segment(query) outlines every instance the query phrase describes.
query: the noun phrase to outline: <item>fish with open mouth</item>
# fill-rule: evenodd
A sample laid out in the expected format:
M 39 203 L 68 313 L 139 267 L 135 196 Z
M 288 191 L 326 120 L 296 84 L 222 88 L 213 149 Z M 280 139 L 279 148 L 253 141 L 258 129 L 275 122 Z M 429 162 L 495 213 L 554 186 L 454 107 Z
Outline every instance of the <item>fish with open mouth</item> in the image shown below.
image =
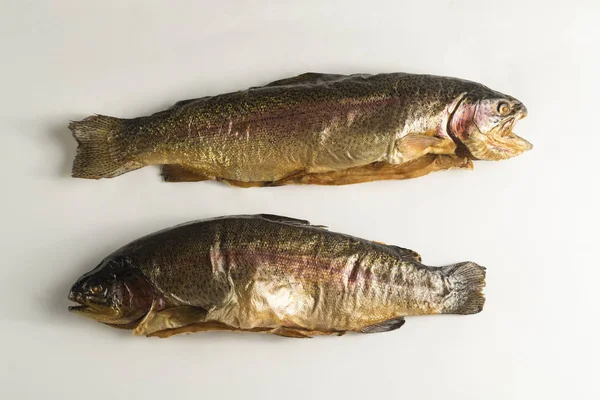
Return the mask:
M 70 307 L 70 311 L 114 327 L 130 329 L 137 335 L 167 337 L 175 334 L 214 330 L 269 333 L 282 336 L 303 338 L 318 335 L 341 335 L 350 331 L 364 333 L 386 332 L 401 328 L 406 316 L 433 314 L 473 314 L 481 311 L 484 304 L 485 269 L 472 262 L 463 262 L 443 267 L 432 267 L 422 264 L 420 255 L 411 250 L 329 231 L 326 227 L 312 225 L 307 221 L 274 215 L 263 214 L 224 217 L 189 223 L 154 233 L 128 244 L 107 257 L 95 269 L 79 278 L 67 297 L 80 305 Z
M 167 110 L 145 117 L 126 119 L 95 115 L 69 125 L 78 144 L 72 172 L 73 177 L 94 179 L 111 178 L 148 165 L 162 165 L 164 180 L 172 182 L 218 180 L 240 187 L 297 184 L 339 185 L 386 179 L 406 179 L 449 168 L 472 168 L 472 160 L 501 160 L 516 156 L 532 148 L 530 143 L 512 132 L 515 123 L 527 115 L 527 109 L 520 101 L 475 82 L 447 77 L 401 73 L 339 75 L 333 74 L 307 73 L 242 91 L 178 102 Z

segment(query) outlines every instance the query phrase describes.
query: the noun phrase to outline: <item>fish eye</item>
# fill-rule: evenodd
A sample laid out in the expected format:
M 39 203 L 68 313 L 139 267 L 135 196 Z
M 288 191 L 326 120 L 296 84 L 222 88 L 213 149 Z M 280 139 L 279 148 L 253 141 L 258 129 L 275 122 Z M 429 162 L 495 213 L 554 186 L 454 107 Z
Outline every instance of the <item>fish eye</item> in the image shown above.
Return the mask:
M 500 102 L 497 107 L 497 110 L 499 114 L 503 116 L 507 115 L 510 111 L 510 107 L 508 103 L 504 102 Z
M 91 287 L 90 290 L 92 294 L 96 295 L 101 293 L 103 289 L 101 285 L 98 284 Z

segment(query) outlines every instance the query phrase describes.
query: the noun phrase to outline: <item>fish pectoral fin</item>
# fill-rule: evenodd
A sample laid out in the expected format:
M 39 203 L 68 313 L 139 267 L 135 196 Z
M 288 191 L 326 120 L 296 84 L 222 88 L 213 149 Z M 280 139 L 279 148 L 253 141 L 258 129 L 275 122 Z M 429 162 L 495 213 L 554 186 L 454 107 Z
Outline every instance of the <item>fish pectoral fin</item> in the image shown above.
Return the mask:
M 207 312 L 204 308 L 191 306 L 179 306 L 157 311 L 151 310 L 148 314 L 137 326 L 133 331 L 133 335 L 150 335 L 156 332 L 168 329 L 180 328 L 186 326 L 197 323 L 206 321 Z
M 178 321 L 184 323 L 188 324 L 193 322 L 197 322 L 201 320 L 205 320 L 207 312 L 204 308 L 200 307 L 192 306 L 179 306 L 162 310 L 157 313 L 162 317 Z
M 205 331 L 230 330 L 231 328 L 227 325 L 219 322 L 213 321 L 209 321 L 211 322 L 197 323 L 188 325 L 177 328 L 171 328 L 153 332 L 147 335 L 149 337 L 155 337 L 166 338 L 174 335 Z
M 165 182 L 194 182 L 198 181 L 211 180 L 212 178 L 204 174 L 200 171 L 192 168 L 174 164 L 168 164 L 162 166 L 162 177 Z
M 397 143 L 398 151 L 401 153 L 403 162 L 414 160 L 428 154 L 445 154 L 447 155 L 454 154 L 456 150 L 456 145 L 452 139 L 448 137 L 447 138 L 427 135 L 423 134 L 408 134 Z
M 363 333 L 374 333 L 387 332 L 392 331 L 398 329 L 404 325 L 405 321 L 404 317 L 400 317 L 391 319 L 375 324 L 363 327 L 356 332 Z

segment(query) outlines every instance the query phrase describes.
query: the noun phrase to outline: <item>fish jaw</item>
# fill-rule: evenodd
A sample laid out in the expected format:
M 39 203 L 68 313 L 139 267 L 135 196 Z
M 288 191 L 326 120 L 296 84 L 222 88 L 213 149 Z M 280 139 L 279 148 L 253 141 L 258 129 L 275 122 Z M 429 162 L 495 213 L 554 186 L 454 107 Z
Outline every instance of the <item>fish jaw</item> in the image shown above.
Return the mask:
M 473 157 L 474 159 L 485 160 L 502 160 L 512 158 L 532 149 L 533 145 L 528 141 L 514 133 L 513 130 L 518 121 L 527 116 L 527 110 L 524 105 L 521 110 L 512 117 L 504 122 L 496 129 L 486 134 L 481 133 L 478 129 L 474 129 L 467 140 L 463 140 L 463 142 Z
M 116 311 L 109 307 L 93 305 L 77 305 L 75 306 L 69 306 L 68 310 L 73 313 L 79 315 L 96 320 L 100 322 L 107 323 L 117 323 L 119 315 Z
M 113 324 L 118 322 L 121 316 L 119 311 L 116 308 L 109 306 L 92 302 L 87 299 L 83 296 L 72 291 L 68 295 L 68 299 L 79 304 L 68 307 L 69 312 L 99 321 L 100 322 Z

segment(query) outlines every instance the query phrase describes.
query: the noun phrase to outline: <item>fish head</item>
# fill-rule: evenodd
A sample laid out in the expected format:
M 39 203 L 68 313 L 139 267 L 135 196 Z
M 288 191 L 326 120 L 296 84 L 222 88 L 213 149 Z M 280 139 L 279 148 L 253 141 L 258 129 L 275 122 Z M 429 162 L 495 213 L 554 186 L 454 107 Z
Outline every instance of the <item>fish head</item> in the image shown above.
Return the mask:
M 72 287 L 67 297 L 80 305 L 69 307 L 69 311 L 111 325 L 129 325 L 140 319 L 150 311 L 154 297 L 154 291 L 151 284 L 139 270 L 131 265 L 131 261 L 127 258 L 105 259 L 98 267 L 82 276 Z
M 532 148 L 532 144 L 514 133 L 513 128 L 519 120 L 527 116 L 527 109 L 523 103 L 512 97 L 483 87 L 473 92 L 464 94 L 462 98 L 458 103 L 450 119 L 449 128 L 451 135 L 463 144 L 474 159 L 485 160 L 500 160 L 514 157 Z

